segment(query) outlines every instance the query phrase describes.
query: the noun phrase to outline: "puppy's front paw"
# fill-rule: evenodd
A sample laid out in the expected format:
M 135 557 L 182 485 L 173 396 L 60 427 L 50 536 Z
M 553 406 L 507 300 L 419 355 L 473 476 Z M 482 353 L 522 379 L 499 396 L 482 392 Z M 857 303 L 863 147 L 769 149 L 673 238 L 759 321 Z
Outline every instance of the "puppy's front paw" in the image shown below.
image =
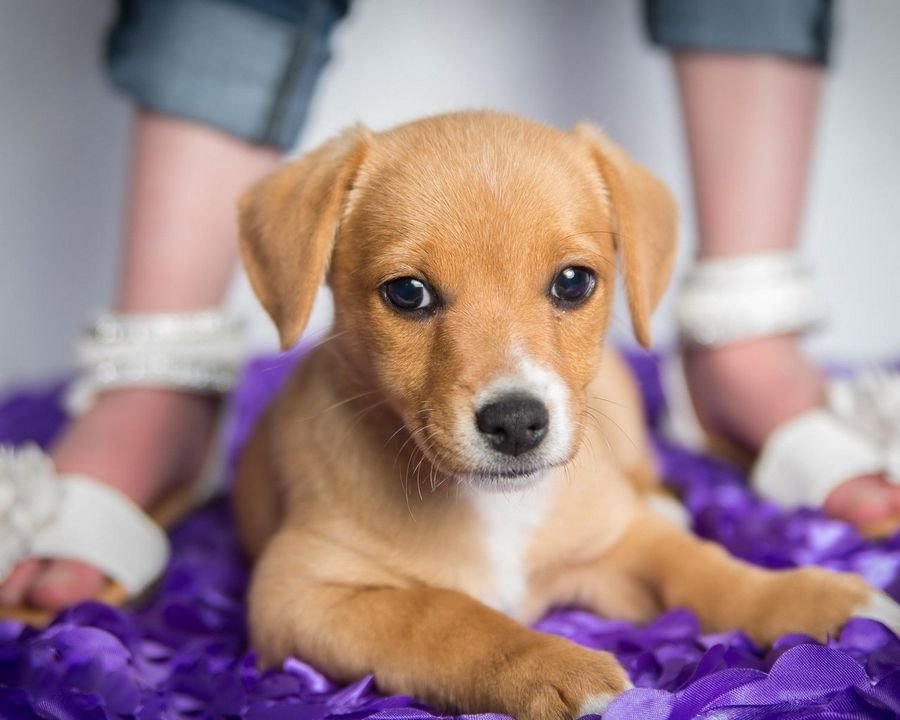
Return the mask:
M 824 641 L 828 635 L 836 635 L 850 618 L 863 616 L 881 620 L 896 629 L 900 624 L 896 604 L 887 596 L 874 590 L 861 577 L 847 573 L 840 573 L 820 568 L 809 567 L 796 570 L 765 573 L 762 582 L 742 599 L 750 601 L 742 628 L 756 640 L 767 646 L 783 634 L 801 632 Z
M 611 654 L 587 649 L 564 639 L 548 636 L 544 641 L 511 664 L 509 670 L 512 674 L 510 691 L 515 694 L 506 698 L 513 703 L 512 714 L 519 720 L 570 720 L 593 714 L 601 714 L 615 697 L 633 687 L 626 672 Z

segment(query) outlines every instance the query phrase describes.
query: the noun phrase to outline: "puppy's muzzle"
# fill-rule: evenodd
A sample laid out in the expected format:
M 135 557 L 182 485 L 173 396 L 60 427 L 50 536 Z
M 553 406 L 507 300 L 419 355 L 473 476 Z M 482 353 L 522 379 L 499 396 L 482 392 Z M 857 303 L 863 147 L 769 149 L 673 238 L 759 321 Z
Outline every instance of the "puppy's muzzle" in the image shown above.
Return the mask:
M 549 412 L 542 401 L 527 395 L 507 395 L 487 404 L 476 412 L 476 424 L 479 431 L 493 449 L 501 453 L 512 456 L 518 456 L 540 445 L 547 434 L 549 423 Z

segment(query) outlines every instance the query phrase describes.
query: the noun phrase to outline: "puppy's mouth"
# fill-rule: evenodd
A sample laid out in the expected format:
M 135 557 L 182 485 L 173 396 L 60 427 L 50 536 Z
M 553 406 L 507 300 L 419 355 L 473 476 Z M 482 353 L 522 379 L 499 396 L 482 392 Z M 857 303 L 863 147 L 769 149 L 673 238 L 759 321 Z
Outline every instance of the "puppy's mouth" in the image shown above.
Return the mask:
M 549 468 L 541 466 L 535 467 L 492 470 L 476 471 L 468 474 L 474 478 L 487 479 L 497 478 L 506 479 L 527 478 L 544 472 Z
M 475 489 L 497 492 L 511 492 L 529 489 L 540 482 L 552 466 L 542 466 L 529 469 L 520 469 L 499 471 L 495 470 L 467 473 L 459 476 L 459 483 Z
M 471 447 L 454 442 L 453 436 L 443 437 L 444 433 L 438 432 L 425 433 L 418 429 L 411 429 L 411 434 L 418 449 L 442 476 L 449 476 L 464 484 L 479 487 L 510 489 L 518 486 L 529 487 L 551 469 L 563 463 L 550 461 L 540 453 L 527 453 L 516 457 L 508 456 L 478 448 L 473 453 Z
M 549 470 L 551 466 L 538 465 L 530 467 L 505 469 L 495 469 L 491 468 L 477 469 L 461 474 L 467 481 L 480 484 L 490 484 L 496 482 L 500 482 L 504 484 L 509 484 L 520 482 L 524 485 L 543 476 Z

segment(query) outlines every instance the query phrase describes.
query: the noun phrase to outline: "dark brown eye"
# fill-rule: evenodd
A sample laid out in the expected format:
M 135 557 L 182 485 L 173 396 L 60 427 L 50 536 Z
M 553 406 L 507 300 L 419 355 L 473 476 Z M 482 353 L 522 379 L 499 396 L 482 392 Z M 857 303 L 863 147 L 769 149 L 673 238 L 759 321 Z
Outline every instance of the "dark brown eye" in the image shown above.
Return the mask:
M 557 305 L 564 307 L 572 307 L 581 304 L 592 294 L 596 286 L 596 277 L 591 270 L 581 267 L 567 267 L 560 271 L 554 280 L 550 288 L 550 294 Z
M 411 277 L 402 277 L 387 282 L 382 285 L 382 293 L 389 304 L 399 311 L 410 312 L 431 309 L 435 302 L 434 294 L 425 282 Z

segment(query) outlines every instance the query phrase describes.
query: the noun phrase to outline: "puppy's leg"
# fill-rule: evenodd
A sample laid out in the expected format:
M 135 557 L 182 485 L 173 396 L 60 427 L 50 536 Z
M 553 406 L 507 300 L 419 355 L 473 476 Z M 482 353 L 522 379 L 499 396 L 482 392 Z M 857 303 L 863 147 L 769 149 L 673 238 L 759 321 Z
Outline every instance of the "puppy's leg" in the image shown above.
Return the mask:
M 271 414 L 266 412 L 245 445 L 238 464 L 235 484 L 232 493 L 232 504 L 238 535 L 242 548 L 249 557 L 257 557 L 278 526 L 283 501 L 275 480 L 277 476 L 271 461 L 270 434 Z
M 626 673 L 611 654 L 588 650 L 561 638 L 533 631 L 463 594 L 416 584 L 403 587 L 381 585 L 381 577 L 370 584 L 358 578 L 347 584 L 324 579 L 323 565 L 318 572 L 302 562 L 314 542 L 283 530 L 266 549 L 255 572 L 250 595 L 250 621 L 254 645 L 267 665 L 294 654 L 316 665 L 336 680 L 349 681 L 372 672 L 381 691 L 414 695 L 439 706 L 470 712 L 501 712 L 523 720 L 561 720 L 601 712 L 614 697 L 631 686 Z
M 762 569 L 733 558 L 718 545 L 701 540 L 650 512 L 638 518 L 623 540 L 604 561 L 604 566 L 626 574 L 655 596 L 663 608 L 686 607 L 695 611 L 706 629 L 714 631 L 739 627 L 760 643 L 769 644 L 784 633 L 803 632 L 822 639 L 837 632 L 852 616 L 865 616 L 879 620 L 896 630 L 900 629 L 900 607 L 884 594 L 873 589 L 857 576 L 818 568 L 776 571 Z

